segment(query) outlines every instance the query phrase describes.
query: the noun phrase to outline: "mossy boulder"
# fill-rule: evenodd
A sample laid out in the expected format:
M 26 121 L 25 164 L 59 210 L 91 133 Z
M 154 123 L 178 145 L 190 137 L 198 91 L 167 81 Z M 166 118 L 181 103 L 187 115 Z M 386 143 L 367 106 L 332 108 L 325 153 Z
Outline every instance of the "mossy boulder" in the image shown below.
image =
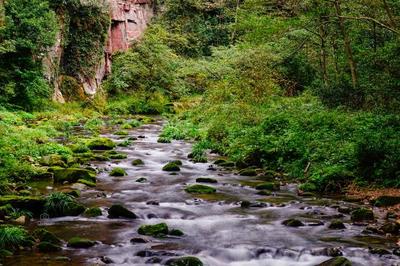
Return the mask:
M 92 182 L 96 182 L 96 174 L 92 171 L 82 168 L 54 168 L 50 170 L 53 172 L 54 176 L 54 182 L 57 183 L 61 184 L 65 182 L 72 183 L 74 183 L 81 179 L 87 180 Z
M 351 212 L 351 220 L 354 222 L 374 221 L 374 215 L 372 210 L 365 208 L 358 208 Z
M 168 234 L 172 236 L 183 236 L 184 234 L 181 230 L 177 229 L 171 229 Z
M 400 204 L 400 196 L 380 196 L 375 200 L 374 205 L 378 207 L 387 207 L 395 205 Z
M 165 264 L 165 265 L 172 266 L 202 266 L 204 265 L 201 260 L 195 257 L 187 256 L 189 257 L 173 258 L 168 260 Z
M 196 179 L 196 182 L 199 183 L 217 183 L 219 182 L 215 179 L 207 177 L 200 177 Z
M 288 219 L 284 221 L 283 220 L 282 224 L 289 227 L 297 227 L 304 226 L 304 223 L 299 220 L 295 219 Z
M 139 227 L 138 232 L 139 234 L 144 235 L 156 237 L 162 237 L 168 234 L 169 232 L 169 230 L 167 224 L 163 223 L 158 223 L 160 224 L 148 225 L 143 225 Z
M 276 182 L 263 182 L 265 183 L 258 184 L 255 188 L 258 190 L 262 190 L 279 191 L 280 189 L 280 184 Z
M 126 171 L 123 168 L 117 167 L 111 170 L 113 171 L 110 172 L 110 176 L 118 177 L 125 176 L 127 175 Z
M 16 209 L 26 210 L 31 212 L 36 216 L 37 216 L 43 213 L 45 202 L 45 198 L 41 197 L 33 196 L 22 196 L 10 195 L 0 196 L 0 206 L 9 205 Z
M 116 145 L 111 139 L 105 138 L 97 138 L 90 141 L 89 141 L 87 145 L 89 149 L 94 150 L 110 150 L 114 149 Z
M 334 220 L 329 224 L 328 228 L 330 229 L 337 230 L 341 229 L 345 229 L 346 227 L 342 221 L 338 220 Z
M 331 259 L 330 259 L 321 263 L 315 266 L 352 266 L 352 263 L 347 258 L 343 257 L 336 257 Z
M 52 233 L 47 230 L 43 228 L 39 228 L 34 231 L 32 235 L 41 242 L 52 243 L 50 244 L 59 245 L 63 242 L 61 240 Z
M 110 207 L 108 211 L 108 218 L 124 218 L 135 219 L 137 218 L 136 214 L 133 213 L 123 206 L 119 204 L 115 204 Z
M 91 207 L 93 208 L 89 208 L 85 210 L 84 215 L 84 216 L 89 217 L 97 217 L 102 215 L 102 212 L 100 208 L 98 207 Z
M 243 169 L 239 171 L 239 175 L 244 176 L 256 176 L 257 174 L 256 170 L 251 168 L 245 168 L 247 169 Z
M 126 136 L 129 135 L 129 132 L 125 130 L 122 130 L 115 132 L 114 135 L 122 136 Z
M 185 188 L 185 190 L 187 193 L 196 194 L 211 194 L 216 192 L 216 189 L 213 187 L 208 186 L 204 185 L 192 185 Z
M 76 182 L 79 183 L 83 184 L 89 187 L 95 187 L 96 185 L 96 183 L 83 179 L 80 179 Z
M 56 154 L 52 154 L 54 155 L 43 156 L 40 161 L 40 164 L 46 166 L 54 166 L 67 167 L 66 161 L 63 157 L 63 156 Z
M 127 155 L 123 153 L 118 153 L 116 154 L 112 154 L 108 156 L 110 159 L 117 160 L 122 160 L 127 158 Z
M 40 252 L 45 253 L 61 251 L 63 249 L 60 246 L 49 242 L 40 242 L 37 247 Z
M 78 237 L 74 237 L 69 240 L 67 245 L 68 247 L 77 248 L 88 248 L 93 247 L 96 243 L 97 242 L 84 238 Z
M 180 169 L 179 165 L 178 165 L 174 162 L 170 162 L 166 164 L 162 169 L 164 171 L 168 171 L 172 172 L 176 171 L 180 171 Z
M 135 166 L 144 165 L 144 164 L 143 160 L 139 159 L 134 159 L 136 160 L 133 160 L 131 164 L 133 165 L 131 166 Z

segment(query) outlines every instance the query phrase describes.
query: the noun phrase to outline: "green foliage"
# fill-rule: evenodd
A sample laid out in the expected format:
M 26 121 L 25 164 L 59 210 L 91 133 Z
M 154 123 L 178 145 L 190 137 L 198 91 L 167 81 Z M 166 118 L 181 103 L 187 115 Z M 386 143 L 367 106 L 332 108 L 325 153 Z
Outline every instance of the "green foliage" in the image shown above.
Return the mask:
M 75 216 L 81 214 L 86 209 L 74 201 L 73 197 L 64 193 L 58 192 L 54 192 L 46 197 L 45 208 L 45 212 L 51 217 L 71 216 Z
M 32 238 L 31 238 L 26 230 L 21 227 L 13 226 L 1 226 L 0 229 L 0 249 L 4 249 L 10 251 L 15 251 L 19 250 L 19 247 L 31 247 L 33 244 Z
M 0 104 L 22 107 L 28 110 L 43 108 L 45 101 L 49 96 L 51 91 L 47 82 L 43 77 L 42 68 L 42 60 L 46 51 L 55 41 L 55 37 L 58 25 L 56 19 L 55 13 L 51 10 L 46 0 L 11 0 L 4 3 L 5 21 L 5 25 L 0 30 Z

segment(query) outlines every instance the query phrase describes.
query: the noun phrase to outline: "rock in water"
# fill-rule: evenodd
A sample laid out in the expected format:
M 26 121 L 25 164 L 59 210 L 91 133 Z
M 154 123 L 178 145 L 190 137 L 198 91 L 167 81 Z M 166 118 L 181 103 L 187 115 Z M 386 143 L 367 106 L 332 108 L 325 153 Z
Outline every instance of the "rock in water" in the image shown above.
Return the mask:
M 138 233 L 142 235 L 146 235 L 156 237 L 161 237 L 167 235 L 169 231 L 167 224 L 163 223 L 159 223 L 161 224 L 149 225 L 143 225 L 138 229 Z
M 180 167 L 174 162 L 170 162 L 166 164 L 162 169 L 164 171 L 174 172 L 175 171 L 180 171 Z
M 165 264 L 165 265 L 172 266 L 203 266 L 203 264 L 200 259 L 199 259 L 195 257 L 182 257 L 180 258 L 173 258 L 168 260 Z
M 120 204 L 116 204 L 111 206 L 108 211 L 108 218 L 124 218 L 135 219 L 137 218 L 136 214 L 135 214 L 127 209 L 121 205 Z
M 300 221 L 296 219 L 289 219 L 282 222 L 282 224 L 286 226 L 293 227 L 297 227 L 304 226 L 304 224 Z
M 374 215 L 372 210 L 364 208 L 357 208 L 359 209 L 355 209 L 352 213 L 351 211 L 351 220 L 354 222 L 373 221 L 374 219 Z
M 191 185 L 193 186 L 189 186 L 184 190 L 188 193 L 195 194 L 212 194 L 216 192 L 216 189 L 213 187 L 202 185 Z
M 50 252 L 54 252 L 61 251 L 62 249 L 61 247 L 55 244 L 47 242 L 40 242 L 37 247 L 40 252 L 45 253 Z
M 78 237 L 74 237 L 69 240 L 67 245 L 68 247 L 77 248 L 89 248 L 95 245 L 96 243 L 97 242 L 87 239 Z
M 94 150 L 110 150 L 114 149 L 116 145 L 111 139 L 105 138 L 96 138 L 98 139 L 91 140 L 87 145 L 89 149 Z
M 315 266 L 352 266 L 352 264 L 347 258 L 343 257 L 336 257 L 331 259 L 330 259 L 321 263 Z

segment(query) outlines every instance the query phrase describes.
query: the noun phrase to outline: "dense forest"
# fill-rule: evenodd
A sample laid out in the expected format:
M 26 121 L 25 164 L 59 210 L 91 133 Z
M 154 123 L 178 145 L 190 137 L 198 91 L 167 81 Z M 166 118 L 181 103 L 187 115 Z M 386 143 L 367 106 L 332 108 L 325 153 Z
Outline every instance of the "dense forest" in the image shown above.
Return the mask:
M 77 183 L 96 188 L 96 176 L 102 173 L 92 161 L 103 162 L 127 159 L 123 152 L 113 150 L 116 145 L 107 134 L 112 130 L 121 138 L 133 130 L 163 120 L 162 129 L 157 139 L 157 144 L 193 143 L 188 157 L 193 165 L 209 163 L 246 178 L 240 185 L 250 186 L 253 177 L 268 177 L 267 183 L 255 183 L 267 197 L 284 185 L 295 184 L 296 195 L 315 197 L 341 197 L 367 205 L 348 212 L 353 222 L 372 220 L 364 217 L 370 215 L 370 208 L 383 207 L 387 223 L 392 224 L 390 243 L 399 241 L 400 228 L 400 1 L 393 0 L 158 0 L 151 3 L 154 17 L 141 37 L 132 42 L 129 49 L 112 54 L 112 70 L 105 77 L 96 95 L 86 95 L 81 82 L 95 77 L 98 64 L 102 59 L 110 28 L 114 25 L 108 12 L 108 1 L 92 0 L 0 0 L 0 257 L 8 257 L 34 245 L 41 252 L 61 250 L 61 242 L 42 240 L 56 237 L 47 230 L 17 226 L 15 221 L 22 217 L 36 220 L 45 212 L 50 218 L 83 215 L 90 216 L 103 210 L 93 206 L 84 206 L 74 194 L 76 190 L 62 186 L 51 191 L 34 190 L 38 183 L 43 187 Z M 56 43 L 64 49 L 59 64 L 50 69 L 44 64 Z M 183 257 L 166 265 L 203 265 L 196 257 Z M 67 102 L 61 104 L 53 99 L 56 83 Z M 119 147 L 135 146 L 133 137 L 116 143 Z M 128 175 L 120 165 L 111 171 L 112 176 Z M 370 248 L 371 254 L 385 255 L 388 248 Z M 196 194 L 212 194 L 211 187 L 205 186 Z M 339 264 L 297 264 L 302 265 L 352 265 L 347 259 Z M 253 202 L 240 198 L 241 207 L 252 206 Z M 399 259 L 400 251 L 391 247 L 390 253 Z M 173 169 L 180 169 L 178 162 L 169 162 Z M 387 261 L 370 265 L 398 265 Z M 229 265 L 209 262 L 205 265 Z M 234 264 L 239 265 L 268 265 L 262 264 Z M 142 164 L 138 158 L 134 166 Z M 298 265 L 281 263 L 272 265 Z

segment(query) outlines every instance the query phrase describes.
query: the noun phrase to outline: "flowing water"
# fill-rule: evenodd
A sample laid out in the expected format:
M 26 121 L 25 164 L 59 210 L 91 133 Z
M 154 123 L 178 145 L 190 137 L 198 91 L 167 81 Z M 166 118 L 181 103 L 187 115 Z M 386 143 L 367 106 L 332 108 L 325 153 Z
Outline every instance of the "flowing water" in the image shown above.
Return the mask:
M 102 216 L 94 218 L 68 217 L 36 221 L 32 225 L 44 227 L 66 241 L 75 235 L 98 241 L 97 245 L 89 249 L 75 249 L 64 247 L 63 251 L 50 255 L 31 252 L 22 253 L 6 261 L 6 265 L 102 265 L 100 257 L 105 256 L 111 259 L 114 265 L 149 265 L 157 256 L 164 264 L 167 259 L 175 256 L 192 255 L 201 259 L 205 265 L 220 266 L 316 265 L 330 258 L 326 254 L 326 248 L 339 248 L 345 257 L 351 260 L 354 265 L 399 265 L 399 257 L 392 255 L 379 256 L 368 253 L 368 247 L 395 248 L 395 242 L 382 236 L 363 234 L 364 226 L 351 225 L 348 214 L 343 217 L 347 228 L 343 230 L 329 230 L 326 225 L 339 214 L 333 205 L 352 205 L 335 199 L 320 199 L 300 197 L 296 194 L 294 185 L 282 186 L 281 191 L 270 196 L 258 196 L 254 187 L 242 185 L 255 178 L 238 176 L 231 171 L 212 166 L 208 163 L 193 163 L 186 158 L 191 149 L 191 143 L 183 141 L 175 141 L 166 144 L 156 143 L 163 123 L 159 121 L 130 131 L 130 136 L 143 136 L 127 148 L 118 147 L 118 151 L 127 153 L 128 159 L 109 162 L 94 163 L 91 165 L 99 170 L 97 188 L 84 190 L 78 200 L 86 206 L 100 206 L 103 212 Z M 186 235 L 182 237 L 169 237 L 160 239 L 148 237 L 149 243 L 131 244 L 130 239 L 141 236 L 137 234 L 138 226 L 145 224 L 154 224 L 164 222 L 171 228 L 181 229 Z M 212 177 L 218 180 L 217 193 L 199 198 L 185 192 L 184 188 L 189 184 L 195 184 L 195 179 L 202 176 Z M 133 220 L 107 218 L 107 208 L 116 203 L 122 203 L 140 217 Z M 180 159 L 183 163 L 180 173 L 173 175 L 162 171 L 162 166 L 169 161 Z M 307 226 L 295 228 L 285 226 L 281 224 L 283 220 L 294 217 L 300 218 Z M 122 177 L 110 177 L 108 171 L 117 166 L 126 169 L 128 176 Z M 249 208 L 240 208 L 241 200 L 266 202 L 265 206 Z M 145 164 L 137 167 L 130 164 L 133 159 L 142 159 Z M 143 183 L 134 182 L 140 177 L 146 177 L 149 182 Z M 137 256 L 138 251 L 148 250 L 147 257 Z M 110 134 L 104 136 L 120 141 L 120 137 Z M 56 256 L 67 256 L 71 261 L 62 261 Z

